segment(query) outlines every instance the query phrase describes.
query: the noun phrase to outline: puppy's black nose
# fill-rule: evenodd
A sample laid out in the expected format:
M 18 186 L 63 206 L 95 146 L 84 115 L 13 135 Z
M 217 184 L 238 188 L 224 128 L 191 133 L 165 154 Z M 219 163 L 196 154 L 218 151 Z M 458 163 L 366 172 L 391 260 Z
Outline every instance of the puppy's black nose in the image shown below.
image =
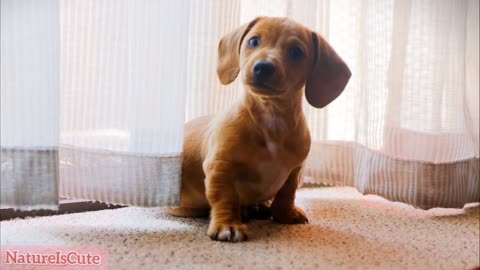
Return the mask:
M 262 81 L 263 81 L 271 77 L 275 71 L 274 65 L 272 63 L 265 61 L 256 61 L 254 65 L 253 66 L 253 71 L 257 80 Z

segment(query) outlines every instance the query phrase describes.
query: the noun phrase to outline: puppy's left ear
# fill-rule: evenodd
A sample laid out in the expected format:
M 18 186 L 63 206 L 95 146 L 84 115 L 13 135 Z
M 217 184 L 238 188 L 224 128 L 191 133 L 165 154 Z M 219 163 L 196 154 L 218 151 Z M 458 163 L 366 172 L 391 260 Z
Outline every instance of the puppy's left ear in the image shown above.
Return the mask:
M 313 32 L 312 33 L 312 38 L 314 53 L 313 65 L 310 73 L 307 77 L 305 88 L 305 93 L 307 101 L 313 106 L 317 108 L 323 108 L 337 98 L 342 93 L 348 82 L 351 75 L 351 71 L 345 63 L 329 44 L 319 35 Z
M 249 23 L 245 24 L 233 31 L 224 36 L 220 41 L 218 47 L 217 74 L 219 78 L 221 83 L 225 85 L 233 82 L 238 75 L 240 70 L 239 65 L 239 60 L 241 45 L 244 38 L 252 27 L 255 25 L 260 18 L 256 18 Z

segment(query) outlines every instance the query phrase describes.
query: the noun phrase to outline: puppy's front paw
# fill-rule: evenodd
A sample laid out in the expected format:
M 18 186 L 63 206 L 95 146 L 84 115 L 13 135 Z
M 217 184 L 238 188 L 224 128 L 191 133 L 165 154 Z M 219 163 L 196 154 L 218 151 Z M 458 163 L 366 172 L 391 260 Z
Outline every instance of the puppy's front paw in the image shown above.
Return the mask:
M 293 207 L 295 208 L 287 209 L 276 209 L 273 213 L 273 219 L 278 222 L 284 224 L 303 224 L 308 223 L 308 220 L 304 211 L 297 207 Z
M 247 240 L 247 236 L 246 232 L 247 226 L 244 224 L 221 224 L 211 221 L 209 227 L 207 235 L 213 240 L 231 242 L 239 242 Z

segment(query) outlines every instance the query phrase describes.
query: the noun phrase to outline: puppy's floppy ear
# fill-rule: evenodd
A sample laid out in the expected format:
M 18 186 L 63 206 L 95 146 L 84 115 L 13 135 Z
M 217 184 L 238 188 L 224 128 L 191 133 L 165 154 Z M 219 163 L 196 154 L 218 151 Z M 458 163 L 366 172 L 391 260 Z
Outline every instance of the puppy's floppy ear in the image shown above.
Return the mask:
M 233 82 L 238 75 L 240 70 L 239 63 L 240 47 L 244 38 L 249 31 L 257 22 L 261 18 L 256 18 L 249 23 L 243 25 L 234 31 L 229 33 L 222 38 L 219 43 L 218 50 L 217 70 L 217 74 L 219 78 L 221 83 L 225 85 Z
M 347 85 L 348 81 L 351 76 L 351 72 L 345 63 L 328 43 L 319 35 L 313 32 L 312 33 L 312 38 L 314 53 L 313 66 L 311 71 L 307 78 L 305 88 L 305 93 L 307 101 L 314 107 L 319 108 L 323 108 L 339 96 Z

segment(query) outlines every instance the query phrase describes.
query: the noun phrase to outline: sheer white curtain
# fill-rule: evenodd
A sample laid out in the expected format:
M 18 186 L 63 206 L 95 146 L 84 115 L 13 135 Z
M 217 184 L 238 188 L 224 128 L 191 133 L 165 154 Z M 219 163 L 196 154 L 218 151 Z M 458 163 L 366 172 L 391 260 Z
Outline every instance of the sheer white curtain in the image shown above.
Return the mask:
M 145 206 L 174 205 L 178 203 L 179 192 L 186 81 L 189 1 L 111 0 L 92 1 L 78 0 L 1 0 L 1 82 L 1 132 L 2 161 L 1 159 L 1 207 L 30 208 L 55 208 L 59 197 L 89 199 L 122 204 Z
M 54 208 L 59 196 L 142 206 L 172 205 L 178 202 L 183 122 L 202 115 L 220 113 L 241 95 L 238 81 L 226 87 L 219 84 L 215 70 L 218 40 L 226 33 L 258 16 L 289 16 L 323 35 L 349 65 L 353 75 L 344 93 L 325 109 L 318 110 L 303 104 L 314 141 L 304 171 L 304 182 L 354 186 L 365 194 L 373 193 L 424 208 L 439 207 L 461 207 L 466 203 L 479 200 L 479 26 L 478 1 L 433 0 L 429 1 L 397 0 L 371 1 L 341 0 L 213 0 L 209 1 L 99 0 L 1 0 L 1 145 L 2 153 L 1 205 L 22 208 Z
M 59 8 L 58 1 L 53 0 L 45 1 L 7 1 L 1 0 L 0 37 L 1 56 L 0 63 L 1 101 L 1 166 L 0 199 L 2 207 L 41 208 L 51 209 L 56 207 L 58 200 L 58 189 L 57 185 L 58 175 L 57 165 L 58 161 L 59 125 L 59 82 L 60 72 L 59 61 L 60 57 L 59 44 Z
M 179 178 L 181 166 L 181 157 L 187 66 L 188 23 L 189 1 L 115 0 L 61 0 L 60 4 L 61 50 L 60 135 L 60 196 L 71 197 L 142 206 L 173 205 L 178 202 Z
M 422 208 L 441 207 L 461 207 L 466 203 L 480 200 L 479 170 L 479 28 L 478 1 L 421 1 L 399 0 L 371 1 L 341 0 L 330 1 L 300 0 L 240 0 L 236 1 L 212 1 L 200 4 L 191 17 L 191 37 L 189 47 L 189 82 L 191 86 L 187 89 L 187 120 L 205 114 L 217 113 L 229 106 L 240 93 L 238 82 L 228 87 L 221 87 L 214 74 L 217 41 L 222 35 L 258 16 L 288 16 L 321 33 L 345 60 L 352 70 L 353 75 L 344 93 L 325 109 L 318 110 L 305 103 L 304 108 L 312 135 L 313 142 L 304 173 L 304 182 L 354 186 L 365 194 L 378 194 L 392 200 L 406 202 Z M 202 15 L 212 15 L 207 21 Z

